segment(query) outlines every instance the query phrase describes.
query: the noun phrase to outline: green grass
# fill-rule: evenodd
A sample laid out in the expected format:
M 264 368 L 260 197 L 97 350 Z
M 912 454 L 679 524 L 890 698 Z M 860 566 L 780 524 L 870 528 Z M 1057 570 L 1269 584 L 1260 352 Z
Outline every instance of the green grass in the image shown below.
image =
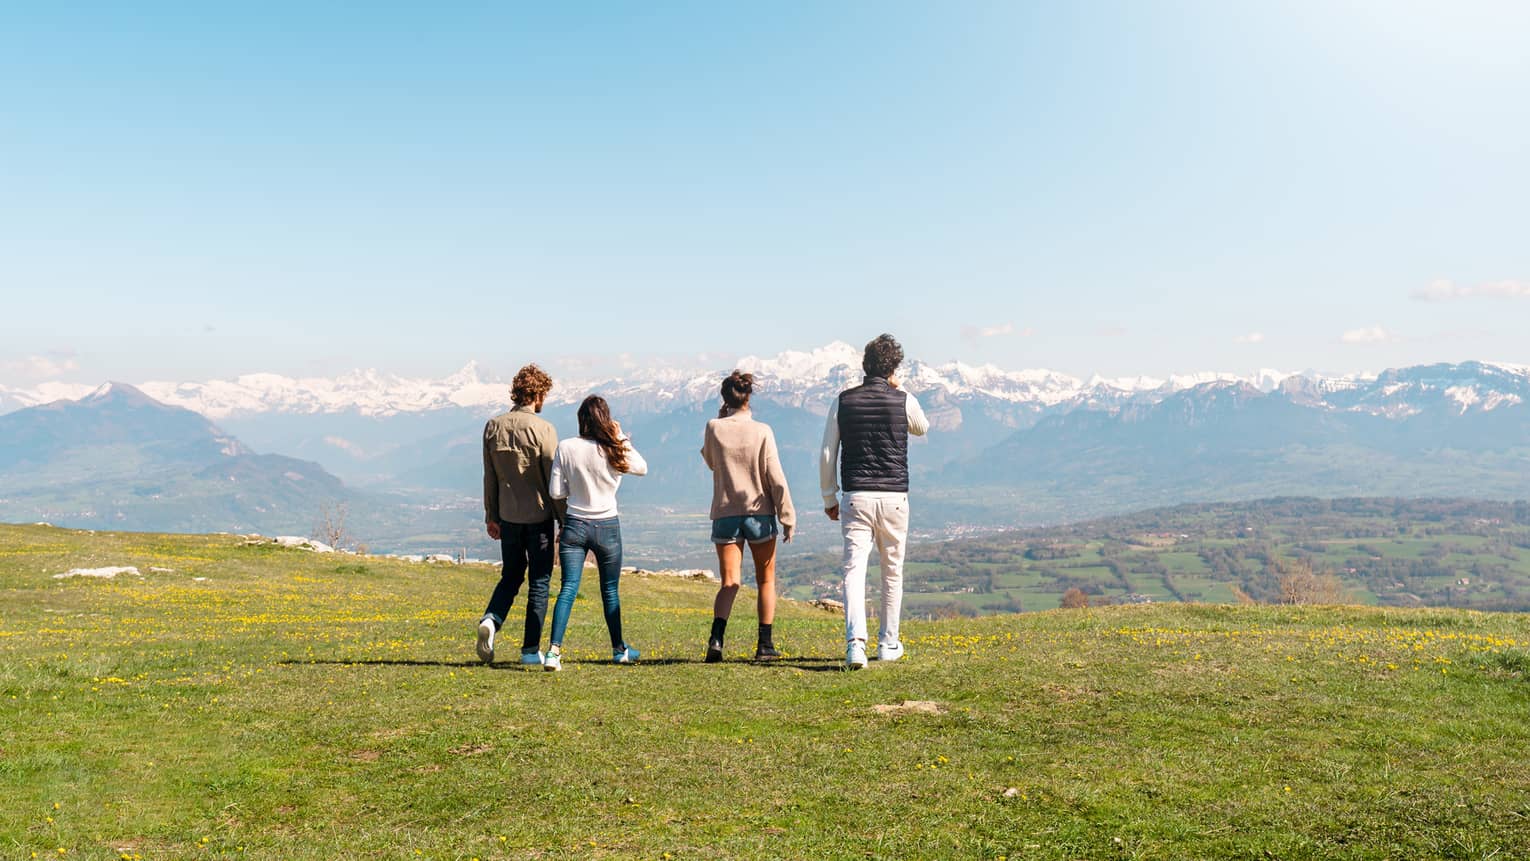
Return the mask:
M 906 624 L 907 661 L 852 674 L 839 670 L 841 623 L 836 616 L 788 604 L 776 624 L 787 661 L 763 668 L 741 659 L 752 644 L 752 595 L 741 596 L 725 665 L 700 664 L 712 593 L 705 583 L 632 577 L 622 585 L 628 635 L 649 659 L 637 667 L 610 666 L 594 591 L 579 600 L 568 638 L 571 660 L 561 675 L 479 665 L 472 657 L 472 626 L 497 574 L 492 568 L 436 566 L 240 545 L 238 538 L 84 533 L 0 525 L 0 858 L 104 858 L 867 858 L 1513 858 L 1530 856 L 1530 619 L 1465 611 L 1153 605 Z M 53 580 L 71 567 L 137 564 L 144 578 Z M 933 700 L 941 713 L 879 714 L 874 706 Z

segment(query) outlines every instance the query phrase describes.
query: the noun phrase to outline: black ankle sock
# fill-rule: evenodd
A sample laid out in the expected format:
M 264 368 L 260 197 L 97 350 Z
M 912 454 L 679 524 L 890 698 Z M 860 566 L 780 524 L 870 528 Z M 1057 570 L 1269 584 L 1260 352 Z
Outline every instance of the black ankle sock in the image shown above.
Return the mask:
M 713 618 L 710 639 L 711 640 L 720 642 L 724 639 L 725 630 L 728 620 L 723 618 Z
M 758 646 L 769 647 L 773 647 L 772 624 L 765 624 L 763 623 L 759 625 L 758 642 Z

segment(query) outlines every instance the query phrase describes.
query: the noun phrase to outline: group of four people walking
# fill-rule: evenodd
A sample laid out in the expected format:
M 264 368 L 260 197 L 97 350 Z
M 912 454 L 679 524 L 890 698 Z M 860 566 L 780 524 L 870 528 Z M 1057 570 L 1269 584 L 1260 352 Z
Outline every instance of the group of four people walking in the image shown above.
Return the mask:
M 631 664 L 641 654 L 624 639 L 619 601 L 622 543 L 616 495 L 624 475 L 646 475 L 648 466 L 599 395 L 586 397 L 577 411 L 578 436 L 559 442 L 554 427 L 539 415 L 553 384 L 547 374 L 533 364 L 520 369 L 512 384 L 513 409 L 487 422 L 483 442 L 485 516 L 488 536 L 501 543 L 504 568 L 477 628 L 477 654 L 485 663 L 494 661 L 496 638 L 522 585 L 529 581 L 520 663 L 560 671 L 563 641 L 587 556 L 594 556 L 614 662 Z M 896 339 L 884 334 L 867 344 L 863 357 L 864 383 L 841 393 L 830 406 L 820 453 L 820 482 L 826 516 L 841 523 L 844 545 L 842 567 L 847 668 L 858 669 L 868 664 L 865 582 L 871 549 L 879 551 L 883 587 L 877 657 L 892 662 L 904 656 L 899 632 L 903 566 L 908 524 L 908 438 L 925 434 L 929 424 L 916 398 L 900 388 L 896 375 L 904 355 Z M 720 585 L 705 654 L 707 663 L 723 660 L 726 625 L 742 579 L 743 545 L 748 544 L 757 577 L 759 626 L 755 660 L 779 659 L 773 639 L 776 540 L 791 541 L 796 528 L 795 512 L 771 427 L 752 418 L 753 376 L 736 370 L 721 382 L 721 412 L 705 426 L 701 456 L 712 473 L 711 536 L 718 556 Z M 546 653 L 540 647 L 555 557 L 562 573 Z

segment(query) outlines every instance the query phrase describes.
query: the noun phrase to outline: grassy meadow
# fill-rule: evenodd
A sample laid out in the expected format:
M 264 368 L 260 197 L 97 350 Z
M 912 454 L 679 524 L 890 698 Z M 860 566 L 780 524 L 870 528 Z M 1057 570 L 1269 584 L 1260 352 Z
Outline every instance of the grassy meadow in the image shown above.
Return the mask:
M 563 673 L 523 672 L 515 664 L 480 665 L 473 655 L 473 627 L 498 571 L 242 545 L 239 537 L 87 533 L 41 527 L 0 527 L 0 858 L 984 858 L 1530 858 L 1530 618 L 1468 611 L 1159 604 L 905 624 L 906 660 L 845 673 L 838 616 L 787 603 L 777 622 L 781 664 L 753 665 L 753 594 L 740 595 L 724 665 L 701 664 L 712 593 L 707 583 L 633 576 L 622 584 L 628 639 L 645 652 L 640 666 L 611 666 L 592 575 L 574 611 Z M 136 565 L 144 576 L 55 579 L 71 568 Z M 501 653 L 516 657 L 520 602 Z

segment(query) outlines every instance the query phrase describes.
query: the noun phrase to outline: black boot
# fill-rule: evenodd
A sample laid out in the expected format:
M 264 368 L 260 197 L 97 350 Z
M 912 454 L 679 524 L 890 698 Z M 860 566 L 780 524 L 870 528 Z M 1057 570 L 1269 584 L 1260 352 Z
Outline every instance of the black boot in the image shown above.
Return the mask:
M 705 663 L 716 663 L 723 661 L 723 641 L 727 620 L 720 618 L 714 618 L 705 658 Z
M 773 645 L 772 624 L 760 624 L 755 661 L 770 661 L 779 659 L 782 655 Z

